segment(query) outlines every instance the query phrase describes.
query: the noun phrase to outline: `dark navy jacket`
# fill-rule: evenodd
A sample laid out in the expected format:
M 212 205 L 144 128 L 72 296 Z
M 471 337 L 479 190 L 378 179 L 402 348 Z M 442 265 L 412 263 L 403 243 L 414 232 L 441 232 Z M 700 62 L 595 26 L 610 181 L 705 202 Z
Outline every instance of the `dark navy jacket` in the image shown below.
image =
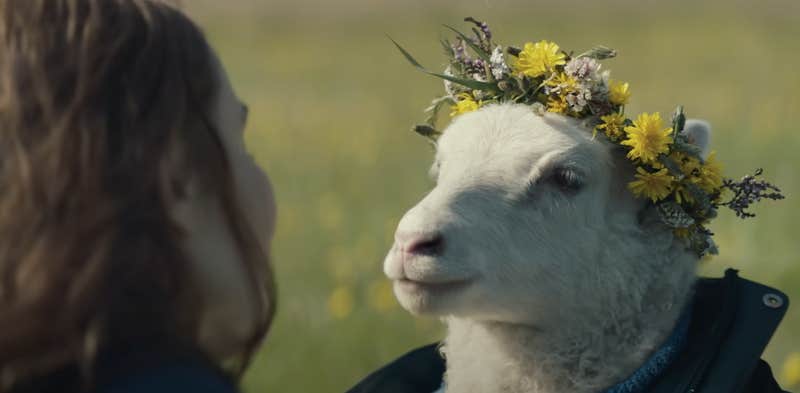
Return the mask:
M 133 359 L 118 359 L 110 364 L 113 368 L 107 367 L 98 378 L 98 384 L 93 393 L 176 393 L 180 392 L 203 393 L 239 393 L 233 381 L 214 365 L 201 357 L 188 355 L 158 355 L 142 357 L 133 353 Z
M 779 393 L 783 392 L 776 382 L 767 363 L 759 358 L 786 311 L 788 306 L 788 298 L 777 290 L 740 278 L 735 270 L 729 269 L 724 278 L 716 279 L 703 278 L 697 283 L 688 340 L 682 352 L 666 371 L 647 390 L 651 393 Z M 441 386 L 445 363 L 437 350 L 437 344 L 432 344 L 409 353 L 370 375 L 347 393 L 431 393 Z
M 196 351 L 174 348 L 167 345 L 132 345 L 112 350 L 101 355 L 94 373 L 95 387 L 88 393 L 239 393 L 235 382 L 218 367 Z M 71 366 L 41 378 L 37 378 L 15 387 L 12 393 L 81 393 L 86 392 L 80 385 L 80 372 Z

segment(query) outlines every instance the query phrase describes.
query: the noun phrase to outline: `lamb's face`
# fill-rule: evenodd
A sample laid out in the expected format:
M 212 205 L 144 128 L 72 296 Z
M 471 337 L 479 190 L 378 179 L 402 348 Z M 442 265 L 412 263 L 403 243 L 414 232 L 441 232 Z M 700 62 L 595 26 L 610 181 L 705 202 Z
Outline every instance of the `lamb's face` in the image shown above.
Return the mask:
M 561 304 L 567 313 L 570 305 L 585 301 L 586 292 L 574 288 L 592 287 L 598 268 L 595 262 L 604 245 L 604 236 L 610 221 L 634 223 L 641 203 L 634 201 L 624 186 L 631 168 L 614 168 L 625 160 L 614 159 L 619 153 L 576 120 L 553 114 L 537 115 L 526 105 L 495 105 L 458 117 L 438 141 L 436 162 L 431 170 L 437 186 L 403 217 L 397 230 L 395 243 L 385 260 L 384 271 L 394 282 L 395 293 L 402 306 L 413 313 L 534 324 L 553 319 Z

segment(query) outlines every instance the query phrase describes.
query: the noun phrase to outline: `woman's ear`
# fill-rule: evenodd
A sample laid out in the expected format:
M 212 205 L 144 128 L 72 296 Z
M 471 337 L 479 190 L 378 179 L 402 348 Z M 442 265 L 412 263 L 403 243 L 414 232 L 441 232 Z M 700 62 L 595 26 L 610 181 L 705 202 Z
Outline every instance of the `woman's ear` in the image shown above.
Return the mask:
M 711 126 L 707 121 L 696 119 L 688 119 L 682 132 L 682 133 L 688 137 L 690 143 L 698 146 L 701 150 L 701 157 L 705 160 L 708 156 L 710 152 Z

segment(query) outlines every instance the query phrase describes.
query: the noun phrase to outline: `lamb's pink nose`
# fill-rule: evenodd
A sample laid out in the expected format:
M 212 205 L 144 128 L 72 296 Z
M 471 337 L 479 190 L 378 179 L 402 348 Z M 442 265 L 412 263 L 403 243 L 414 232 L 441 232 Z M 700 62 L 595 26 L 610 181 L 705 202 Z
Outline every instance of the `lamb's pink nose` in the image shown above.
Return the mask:
M 424 233 L 416 232 L 398 232 L 395 236 L 398 248 L 403 252 L 415 255 L 422 255 L 435 256 L 441 254 L 444 248 L 444 239 L 440 232 L 435 232 Z

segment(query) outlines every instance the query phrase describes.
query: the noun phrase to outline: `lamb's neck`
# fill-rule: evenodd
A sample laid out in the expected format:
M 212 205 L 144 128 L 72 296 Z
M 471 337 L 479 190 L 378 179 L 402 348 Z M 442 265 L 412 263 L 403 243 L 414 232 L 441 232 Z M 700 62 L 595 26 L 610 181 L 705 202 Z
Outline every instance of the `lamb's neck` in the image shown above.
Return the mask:
M 442 351 L 447 361 L 446 383 L 448 392 L 460 393 L 479 392 L 527 393 L 600 392 L 628 377 L 663 343 L 672 331 L 681 313 L 681 307 L 666 309 L 656 307 L 624 318 L 605 316 L 588 317 L 580 323 L 570 323 L 574 328 L 557 327 L 545 328 L 513 324 L 455 319 L 448 320 L 448 333 Z

